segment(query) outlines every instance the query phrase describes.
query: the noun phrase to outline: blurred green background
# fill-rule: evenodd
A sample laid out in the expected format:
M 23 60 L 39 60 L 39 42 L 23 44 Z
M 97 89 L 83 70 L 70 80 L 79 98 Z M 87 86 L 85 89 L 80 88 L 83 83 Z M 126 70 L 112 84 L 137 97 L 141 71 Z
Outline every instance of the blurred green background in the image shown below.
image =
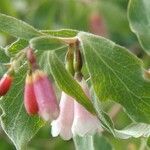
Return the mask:
M 38 29 L 56 29 L 69 28 L 89 32 L 103 36 L 112 40 L 118 44 L 126 47 L 136 55 L 141 58 L 144 62 L 146 68 L 150 63 L 149 58 L 141 49 L 138 43 L 136 36 L 131 32 L 127 18 L 127 8 L 128 0 L 0 0 L 0 12 L 9 15 L 13 16 L 26 22 L 32 25 Z M 74 146 L 73 141 L 69 141 L 65 142 L 60 138 L 52 138 L 50 132 L 50 126 L 48 123 L 47 126 L 41 129 L 38 133 L 29 144 L 28 149 L 29 150 L 75 150 Z M 145 150 L 141 148 L 144 145 L 145 139 L 139 139 L 119 140 L 114 138 L 113 136 L 106 132 L 103 133 L 103 134 L 113 146 L 115 150 Z M 115 123 L 115 126 L 119 129 L 123 128 L 131 122 L 127 115 L 121 109 L 117 115 L 113 119 Z M 0 130 L 0 150 L 11 150 L 15 149 L 15 148 L 2 130 Z M 0 33 L 0 46 L 5 46 L 16 40 L 12 37 L 11 37 L 4 33 Z M 105 104 L 105 109 L 109 111 L 113 104 Z

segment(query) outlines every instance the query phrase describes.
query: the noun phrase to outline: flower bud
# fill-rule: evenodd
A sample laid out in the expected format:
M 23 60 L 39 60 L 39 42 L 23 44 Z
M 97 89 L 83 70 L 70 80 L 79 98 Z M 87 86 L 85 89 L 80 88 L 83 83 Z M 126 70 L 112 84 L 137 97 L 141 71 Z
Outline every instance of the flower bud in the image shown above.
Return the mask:
M 36 100 L 38 104 L 39 111 L 38 113 L 43 119 L 47 121 L 56 119 L 57 118 L 59 114 L 59 110 L 58 103 L 56 97 L 55 92 L 53 88 L 52 84 L 45 73 L 42 71 L 37 69 L 33 73 L 33 83 L 34 89 Z
M 76 48 L 74 52 L 74 60 L 73 65 L 74 63 L 74 69 L 76 73 L 81 73 L 81 70 L 83 65 L 81 53 L 79 46 L 79 41 L 77 41 L 76 44 Z
M 0 82 L 0 96 L 2 96 L 6 94 L 10 88 L 10 87 L 12 83 L 13 78 L 8 74 L 7 73 L 5 74 L 4 75 L 1 79 Z
M 33 115 L 38 113 L 38 104 L 37 104 L 35 95 L 33 86 L 32 77 L 32 73 L 31 75 L 27 74 L 25 83 L 24 96 L 24 105 L 26 110 L 29 115 Z
M 72 44 L 70 44 L 68 48 L 68 50 L 66 54 L 65 61 L 66 70 L 73 76 L 75 72 L 73 64 L 74 54 L 74 45 Z
M 52 127 L 51 132 L 53 137 L 55 137 L 59 135 L 65 140 L 67 140 L 71 139 L 73 135 L 72 134 L 71 128 L 72 126 L 74 115 L 74 99 L 66 94 L 67 93 L 62 92 L 60 103 L 60 113 L 58 118 L 51 123 Z
M 72 127 L 72 131 L 74 135 L 84 136 L 88 134 L 93 135 L 91 134 L 95 134 L 95 133 L 98 129 L 98 128 L 102 127 L 100 125 L 100 123 L 96 116 L 93 115 L 89 112 L 80 104 L 76 101 L 74 101 L 74 119 Z M 89 94 L 90 96 L 89 90 L 85 81 L 85 80 L 81 79 L 83 80 L 80 82 L 79 82 L 84 91 L 88 97 L 90 97 Z

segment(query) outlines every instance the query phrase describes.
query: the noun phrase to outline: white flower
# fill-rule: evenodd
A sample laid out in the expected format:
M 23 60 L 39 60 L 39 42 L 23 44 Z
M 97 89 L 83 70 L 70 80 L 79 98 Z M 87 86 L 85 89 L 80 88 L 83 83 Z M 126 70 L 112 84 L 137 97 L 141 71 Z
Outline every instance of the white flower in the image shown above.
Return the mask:
M 100 123 L 96 116 L 93 115 L 89 112 L 81 105 L 75 100 L 74 99 L 63 92 L 62 93 L 62 94 L 60 102 L 60 114 L 58 118 L 51 123 L 52 127 L 52 136 L 55 137 L 59 135 L 65 140 L 67 140 L 71 139 L 73 135 L 77 135 L 82 136 L 89 134 L 87 135 L 92 135 L 100 129 L 101 129 Z M 81 86 L 88 97 L 90 97 L 89 94 L 89 90 L 85 81 L 86 80 L 82 80 L 80 83 Z
M 52 127 L 51 132 L 52 132 L 52 136 L 55 137 L 59 135 L 65 140 L 67 140 L 71 139 L 73 135 L 72 134 L 71 128 L 72 126 L 74 114 L 74 102 L 73 98 L 67 95 L 66 93 L 62 92 L 60 103 L 60 114 L 58 118 L 51 123 Z
M 74 119 L 73 123 L 72 128 L 73 135 L 77 135 L 82 136 L 89 134 L 87 135 L 92 135 L 96 132 L 97 132 L 100 127 L 100 123 L 96 116 L 93 115 L 89 112 L 81 105 L 78 102 L 74 101 Z M 88 97 L 90 97 L 89 94 L 90 96 L 89 90 L 85 81 L 85 80 L 82 79 L 82 81 L 80 83 L 81 86 Z

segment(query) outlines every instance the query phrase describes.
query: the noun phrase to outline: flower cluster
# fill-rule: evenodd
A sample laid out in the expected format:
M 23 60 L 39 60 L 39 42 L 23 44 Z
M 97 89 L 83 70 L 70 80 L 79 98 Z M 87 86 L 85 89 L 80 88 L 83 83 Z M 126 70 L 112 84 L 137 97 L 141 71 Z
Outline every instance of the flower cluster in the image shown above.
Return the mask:
M 46 73 L 43 72 L 39 67 L 37 63 L 35 54 L 31 48 L 26 49 L 26 57 L 28 61 L 29 67 L 25 81 L 24 96 L 24 104 L 26 112 L 30 115 L 38 115 L 46 121 L 51 121 L 52 129 L 52 136 L 56 137 L 56 136 L 60 135 L 64 140 L 69 140 L 75 135 L 83 136 L 87 134 L 94 134 L 97 130 L 101 128 L 100 123 L 96 116 L 95 116 L 89 112 L 81 105 L 74 99 L 68 95 L 66 93 L 62 92 L 60 103 L 59 106 L 57 100 L 53 86 Z M 77 81 L 80 85 L 87 96 L 90 98 L 89 90 L 86 82 L 83 78 L 81 71 L 82 66 L 82 62 L 81 55 L 78 48 L 75 55 L 70 51 L 67 55 L 68 63 L 66 62 L 68 70 L 70 70 L 71 75 L 74 76 Z M 10 73 L 6 73 L 0 80 L 0 96 L 5 95 L 10 88 L 13 79 Z M 73 63 L 73 61 L 74 55 L 75 59 Z M 74 75 L 76 72 L 76 78 Z M 73 66 L 74 63 L 74 68 Z
M 30 74 L 27 74 L 25 86 L 24 97 L 24 104 L 27 112 L 31 115 L 35 114 L 39 114 L 44 120 L 49 121 L 47 120 L 52 120 L 57 118 L 59 114 L 59 110 L 57 102 L 56 97 L 52 84 L 45 73 L 42 71 L 38 69 L 35 70 L 35 71 Z
M 80 104 L 74 99 L 68 95 L 66 93 L 62 92 L 60 103 L 60 113 L 58 118 L 51 123 L 52 127 L 52 128 L 51 132 L 53 137 L 55 137 L 59 135 L 65 140 L 67 140 L 71 139 L 74 135 L 84 136 L 88 134 L 93 134 L 101 128 L 98 118 L 89 112 Z M 81 72 L 82 66 L 82 59 L 79 47 L 79 41 L 77 41 L 75 48 L 75 50 L 73 45 L 70 45 L 70 46 L 66 55 L 66 68 L 68 71 L 76 80 L 80 85 L 87 96 L 90 100 L 90 94 L 89 89 L 86 82 L 83 78 L 83 76 Z
M 88 134 L 92 135 L 93 134 L 101 128 L 100 123 L 96 116 L 93 115 L 89 112 L 81 105 L 75 100 L 71 97 L 66 94 L 67 93 L 62 92 L 60 103 L 60 114 L 58 118 L 51 123 L 52 127 L 52 136 L 55 137 L 59 135 L 65 140 L 68 140 L 72 138 L 74 134 L 75 135 L 84 136 Z M 90 97 L 89 92 L 89 90 L 86 83 L 84 79 L 82 79 L 80 83 L 81 86 L 88 97 Z
M 27 52 L 27 57 L 30 64 L 31 69 L 30 70 L 26 77 L 24 93 L 24 102 L 25 108 L 28 114 L 31 115 L 37 114 L 43 118 L 44 120 L 49 121 L 53 120 L 57 118 L 59 114 L 59 109 L 56 97 L 55 92 L 52 85 L 51 81 L 49 80 L 47 75 L 41 70 L 39 68 L 36 62 L 36 59 L 32 49 L 29 48 Z

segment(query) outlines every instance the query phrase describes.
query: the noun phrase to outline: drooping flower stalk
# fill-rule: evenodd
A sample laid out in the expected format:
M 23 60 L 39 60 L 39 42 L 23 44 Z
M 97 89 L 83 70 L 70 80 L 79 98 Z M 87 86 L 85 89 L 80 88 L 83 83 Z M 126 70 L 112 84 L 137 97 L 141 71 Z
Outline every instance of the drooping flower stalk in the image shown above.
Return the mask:
M 24 97 L 24 105 L 26 110 L 29 115 L 34 115 L 38 113 L 38 106 L 35 95 L 33 84 L 32 73 L 31 74 L 27 74 L 25 82 Z
M 0 82 L 0 96 L 4 96 L 8 91 L 10 88 L 12 83 L 13 77 L 7 73 L 5 73 L 1 79 Z
M 51 123 L 52 127 L 51 132 L 52 132 L 52 136 L 55 137 L 59 135 L 60 135 L 62 139 L 67 140 L 71 139 L 73 135 L 72 132 L 71 128 L 72 126 L 74 115 L 74 102 L 73 98 L 67 95 L 66 93 L 62 92 L 60 103 L 60 113 L 58 118 Z

